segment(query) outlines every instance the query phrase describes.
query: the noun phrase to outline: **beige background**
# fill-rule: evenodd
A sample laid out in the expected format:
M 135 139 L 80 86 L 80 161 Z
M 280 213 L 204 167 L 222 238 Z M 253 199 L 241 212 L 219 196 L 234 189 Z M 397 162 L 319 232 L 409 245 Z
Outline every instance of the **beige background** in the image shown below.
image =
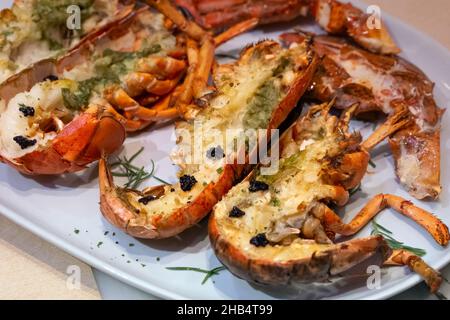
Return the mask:
M 90 267 L 58 249 L 11 222 L 0 215 L 0 299 L 96 299 L 100 298 Z M 69 266 L 78 266 L 80 270 L 80 290 L 66 285 L 68 278 L 67 270 Z
M 443 44 L 450 49 L 450 0 L 363 0 L 366 4 L 380 6 L 381 10 L 386 12 L 391 15 L 399 18 L 403 21 L 414 26 L 432 37 Z
M 96 299 L 100 298 L 90 267 L 3 218 L 0 216 L 0 299 Z M 423 31 L 450 49 L 450 22 L 449 18 L 450 8 L 450 0 L 364 0 L 369 4 L 379 5 L 383 11 L 395 16 Z M 66 270 L 69 265 L 78 265 L 81 269 L 81 290 L 69 290 L 66 285 L 67 277 Z

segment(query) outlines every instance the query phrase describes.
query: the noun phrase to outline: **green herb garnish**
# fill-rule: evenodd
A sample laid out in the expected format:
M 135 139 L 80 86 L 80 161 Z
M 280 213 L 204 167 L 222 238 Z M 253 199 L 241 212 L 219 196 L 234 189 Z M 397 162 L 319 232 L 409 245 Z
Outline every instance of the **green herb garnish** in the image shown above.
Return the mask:
M 213 276 L 217 275 L 222 271 L 226 269 L 224 266 L 222 266 L 209 270 L 208 270 L 192 267 L 167 267 L 166 269 L 174 271 L 191 271 L 195 272 L 204 273 L 206 274 L 201 284 L 205 284 L 209 278 L 210 279 Z
M 74 229 L 74 232 L 75 234 L 79 234 L 80 230 L 78 229 Z
M 103 246 L 103 242 L 101 241 L 97 243 L 97 246 L 99 249 L 102 244 Z
M 279 207 L 281 204 L 280 200 L 278 198 L 274 197 L 273 197 L 270 202 L 271 205 L 277 207 Z
M 152 168 L 150 172 L 147 172 L 144 167 L 138 168 L 131 163 L 141 154 L 144 149 L 144 146 L 133 155 L 129 159 L 126 157 L 121 158 L 119 157 L 117 162 L 111 164 L 111 167 L 118 167 L 120 171 L 113 172 L 112 175 L 116 177 L 125 177 L 129 180 L 125 185 L 126 188 L 130 188 L 135 189 L 144 181 L 150 178 L 153 178 L 165 184 L 169 185 L 169 183 L 159 178 L 154 175 L 155 168 L 155 164 L 153 160 L 151 160 Z
M 77 90 L 72 90 L 68 88 L 62 88 L 61 91 L 63 99 L 64 106 L 69 109 L 76 111 L 80 110 L 84 107 L 87 106 L 92 93 L 95 88 L 99 83 L 99 78 L 91 78 L 77 83 Z
M 369 164 L 372 168 L 376 168 L 376 164 L 370 159 L 369 160 Z
M 222 174 L 223 172 L 223 168 L 221 167 L 216 170 L 216 171 L 218 174 Z
M 79 81 L 76 90 L 72 90 L 64 87 L 62 90 L 63 101 L 66 108 L 77 111 L 88 105 L 88 104 L 93 92 L 101 92 L 102 89 L 108 85 L 120 83 L 120 79 L 121 75 L 125 74 L 134 68 L 135 61 L 140 58 L 159 52 L 161 50 L 161 46 L 156 44 L 135 52 L 125 52 L 115 51 L 109 48 L 104 50 L 99 56 L 95 56 L 95 72 L 96 76 L 83 81 Z
M 410 252 L 420 257 L 424 256 L 427 253 L 424 249 L 412 247 L 405 245 L 404 243 L 397 240 L 392 237 L 392 232 L 384 227 L 380 225 L 374 220 L 372 222 L 372 227 L 373 229 L 371 233 L 373 235 L 381 235 L 392 249 L 402 249 Z

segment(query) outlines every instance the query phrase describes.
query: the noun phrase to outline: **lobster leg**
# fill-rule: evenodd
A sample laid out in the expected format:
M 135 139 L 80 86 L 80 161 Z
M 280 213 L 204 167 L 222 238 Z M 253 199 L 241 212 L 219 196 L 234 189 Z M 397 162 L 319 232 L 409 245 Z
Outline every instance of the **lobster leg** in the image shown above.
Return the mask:
M 145 0 L 148 4 L 154 7 L 165 16 L 171 20 L 182 31 L 187 34 L 191 38 L 198 41 L 202 40 L 207 32 L 195 23 L 186 19 L 181 12 L 176 9 L 169 0 Z
M 442 277 L 440 273 L 429 266 L 424 260 L 408 251 L 404 250 L 394 250 L 392 254 L 389 258 L 383 265 L 390 266 L 395 266 L 404 265 L 409 266 L 410 270 L 418 274 L 422 277 L 432 293 L 437 292 L 442 282 Z
M 121 123 L 127 132 L 133 132 L 141 130 L 147 126 L 151 123 L 151 121 L 143 122 L 145 121 L 128 119 L 119 113 L 111 106 L 106 110 L 115 118 L 115 119 Z
M 184 118 L 188 117 L 189 110 L 188 106 L 192 103 L 193 95 L 194 81 L 196 74 L 195 72 L 197 68 L 199 59 L 199 50 L 196 42 L 191 39 L 187 39 L 187 55 L 189 67 L 188 68 L 187 74 L 182 85 L 183 90 L 179 96 L 178 95 L 172 104 L 177 108 L 180 115 Z
M 406 126 L 411 123 L 410 114 L 408 110 L 404 108 L 387 119 L 385 123 L 384 123 L 375 131 L 362 143 L 362 147 L 369 152 L 377 145 L 385 139 Z
M 179 77 L 174 79 L 165 80 L 161 80 L 157 79 L 154 75 L 148 73 L 138 72 L 133 72 L 126 76 L 125 82 L 126 84 L 126 91 L 132 96 L 137 96 L 145 92 L 157 95 L 163 95 L 167 94 L 173 90 L 177 85 L 179 81 Z
M 165 79 L 174 79 L 186 70 L 186 62 L 182 60 L 176 59 L 170 57 L 166 57 L 150 56 L 150 57 L 139 59 L 137 66 L 137 71 L 139 72 L 148 73 L 156 75 Z
M 234 37 L 238 35 L 246 32 L 252 29 L 258 25 L 258 19 L 256 18 L 252 18 L 239 23 L 231 27 L 222 33 L 218 35 L 214 38 L 215 44 L 217 46 L 219 46 Z
M 141 120 L 145 121 L 168 120 L 174 119 L 178 116 L 178 112 L 175 107 L 169 108 L 171 98 L 170 94 L 154 106 L 150 109 L 151 108 L 140 107 L 133 111 L 131 114 Z
M 432 214 L 424 210 L 413 205 L 411 202 L 400 197 L 388 194 L 379 194 L 370 200 L 362 210 L 348 223 L 344 223 L 339 216 L 330 209 L 324 211 L 322 218 L 328 229 L 339 234 L 347 236 L 354 235 L 366 225 L 380 212 L 387 207 L 392 208 L 411 219 L 420 225 L 433 236 L 437 243 L 443 246 L 447 245 L 450 239 L 448 227 Z
M 194 98 L 201 98 L 205 93 L 205 89 L 207 88 L 210 71 L 212 68 L 214 61 L 215 48 L 214 41 L 211 37 L 207 37 L 209 38 L 204 39 L 199 51 L 199 61 L 197 67 L 195 71 L 195 76 L 193 82 L 193 94 Z

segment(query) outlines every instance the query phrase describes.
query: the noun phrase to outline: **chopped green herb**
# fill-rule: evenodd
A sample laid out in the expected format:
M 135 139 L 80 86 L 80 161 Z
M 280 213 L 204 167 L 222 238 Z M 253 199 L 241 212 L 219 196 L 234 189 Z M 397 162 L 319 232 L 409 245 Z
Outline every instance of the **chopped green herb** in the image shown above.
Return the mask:
M 78 229 L 74 229 L 74 232 L 75 234 L 79 234 L 80 230 Z
M 133 243 L 129 243 L 129 247 L 134 247 L 135 245 Z
M 372 168 L 376 168 L 376 164 L 370 159 L 369 160 L 369 164 Z
M 146 264 L 141 264 L 142 267 L 146 267 Z
M 222 174 L 223 172 L 223 168 L 221 167 L 216 170 L 216 171 L 218 174 Z
M 104 236 L 107 236 L 109 233 L 109 231 L 105 231 L 104 234 Z
M 159 261 L 160 261 L 160 257 L 157 257 L 156 260 Z
M 102 244 L 103 246 L 103 241 L 102 243 L 101 241 L 97 243 L 97 246 L 99 249 Z
M 279 205 L 281 204 L 279 199 L 275 197 L 273 197 L 270 202 L 271 205 L 277 207 L 281 206 Z
M 426 251 L 424 249 L 412 247 L 405 245 L 404 243 L 397 240 L 392 237 L 392 232 L 384 227 L 380 225 L 374 220 L 372 222 L 372 227 L 373 229 L 371 233 L 373 235 L 379 235 L 383 236 L 386 241 L 391 248 L 395 250 L 396 249 L 402 249 L 410 252 L 416 255 L 421 257 L 425 255 Z
M 213 276 L 217 275 L 222 271 L 226 269 L 224 266 L 222 266 L 210 270 L 206 270 L 198 268 L 192 267 L 167 267 L 166 269 L 174 271 L 191 271 L 195 272 L 204 273 L 206 274 L 201 284 L 205 284 L 209 278 L 210 279 Z

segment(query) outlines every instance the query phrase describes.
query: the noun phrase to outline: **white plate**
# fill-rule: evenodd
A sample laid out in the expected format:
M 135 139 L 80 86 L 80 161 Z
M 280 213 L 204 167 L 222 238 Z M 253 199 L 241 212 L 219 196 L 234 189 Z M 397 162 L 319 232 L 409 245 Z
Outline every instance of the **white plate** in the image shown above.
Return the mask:
M 170 266 L 190 266 L 210 269 L 220 265 L 210 247 L 204 222 L 176 238 L 160 241 L 142 241 L 131 238 L 109 224 L 101 216 L 98 205 L 97 170 L 95 165 L 80 174 L 61 177 L 41 177 L 33 179 L 23 176 L 5 165 L 0 165 L 0 212 L 17 223 L 96 268 L 138 288 L 163 298 L 224 299 L 318 298 L 323 297 L 346 299 L 379 299 L 386 298 L 403 291 L 419 282 L 420 278 L 404 268 L 393 268 L 383 271 L 381 288 L 369 290 L 363 281 L 356 279 L 342 283 L 316 287 L 304 287 L 298 290 L 266 290 L 255 287 L 225 271 L 201 286 L 202 275 L 197 273 L 166 270 Z M 428 74 L 431 79 L 436 82 L 435 97 L 439 105 L 444 108 L 448 107 L 450 99 L 450 54 L 446 49 L 425 35 L 387 15 L 383 16 L 403 52 L 403 56 L 417 65 Z M 124 152 L 129 155 L 138 149 L 141 145 L 145 146 L 145 152 L 139 159 L 143 164 L 155 160 L 157 164 L 157 176 L 174 182 L 176 169 L 169 160 L 168 155 L 174 145 L 172 125 L 153 131 L 149 131 L 127 140 Z M 378 217 L 378 222 L 393 231 L 396 238 L 410 245 L 427 249 L 425 260 L 434 268 L 441 268 L 450 262 L 450 251 L 435 244 L 431 237 L 414 224 L 391 210 L 387 210 Z M 374 152 L 375 174 L 367 175 L 363 183 L 363 190 L 346 209 L 346 221 L 361 208 L 369 196 L 380 192 L 396 194 L 410 199 L 411 197 L 400 188 L 394 178 L 392 157 L 385 157 L 389 149 L 381 147 Z M 439 202 L 414 202 L 435 213 L 450 226 L 449 202 L 450 182 L 449 176 L 450 120 L 447 112 L 443 119 L 442 142 L 442 177 L 443 191 Z M 244 44 L 264 38 L 275 37 L 279 32 L 265 28 L 240 37 L 225 45 L 220 51 L 226 51 L 241 48 Z M 370 234 L 370 226 L 359 233 L 358 238 Z

